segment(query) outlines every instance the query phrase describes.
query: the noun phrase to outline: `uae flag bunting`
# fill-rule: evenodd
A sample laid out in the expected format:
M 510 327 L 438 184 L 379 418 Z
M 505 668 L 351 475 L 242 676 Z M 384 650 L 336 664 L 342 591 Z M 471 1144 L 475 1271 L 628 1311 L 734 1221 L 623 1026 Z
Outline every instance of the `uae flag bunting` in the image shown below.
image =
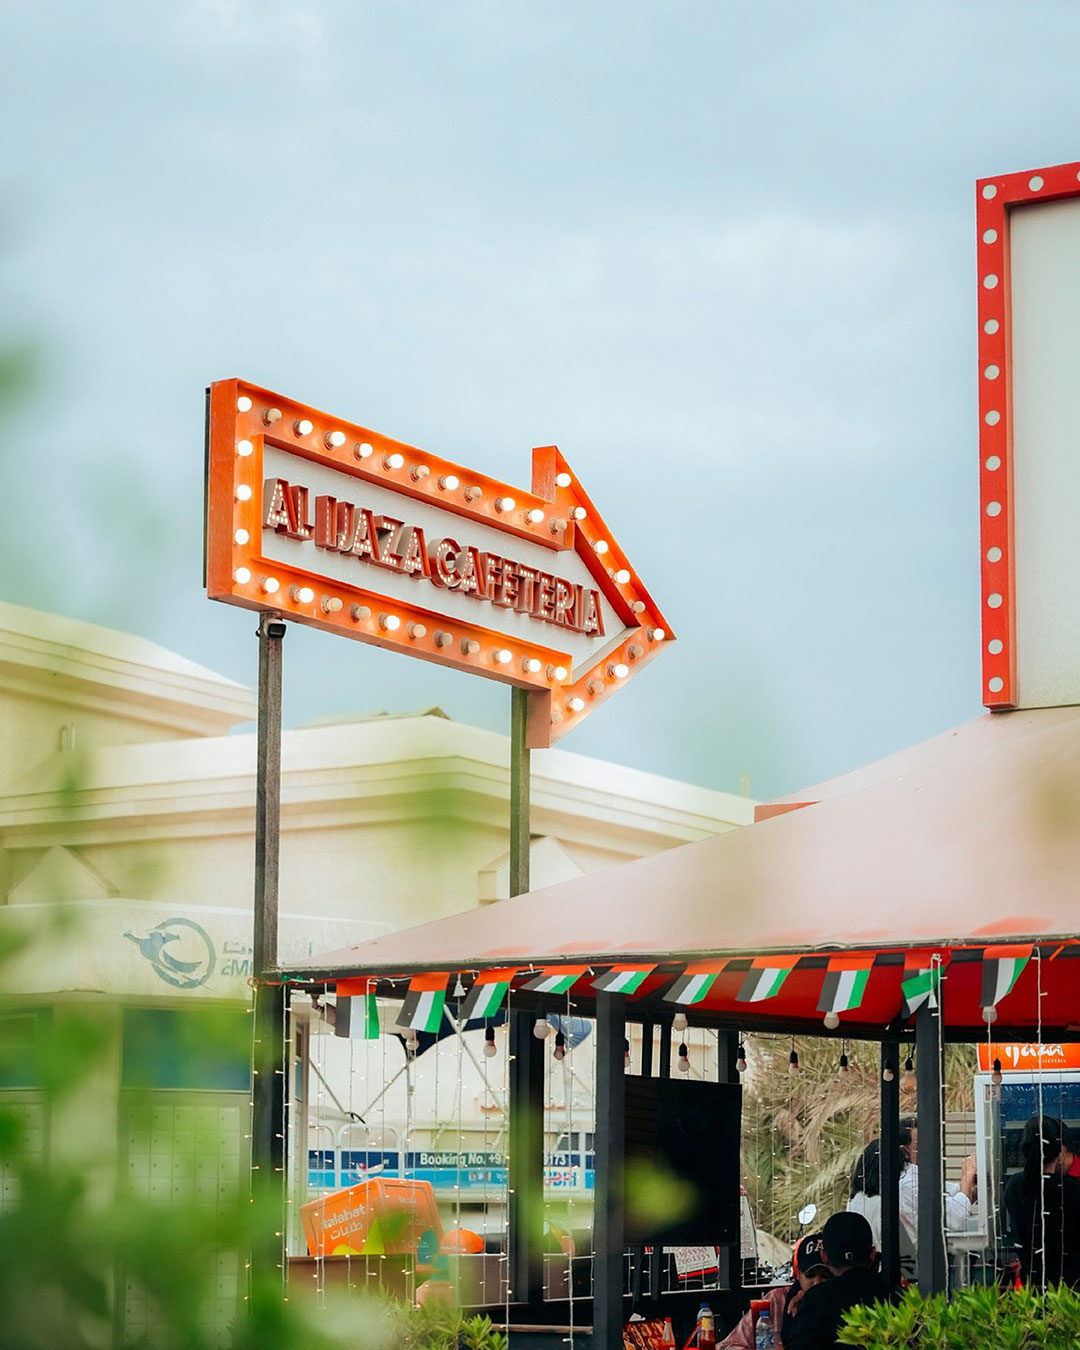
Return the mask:
M 941 966 L 937 965 L 931 968 L 909 969 L 902 983 L 903 1005 L 902 1014 L 905 1019 L 910 1017 L 925 1003 L 929 1002 L 932 1007 L 937 1005 L 937 993 L 940 982 Z
M 553 994 L 566 993 L 578 979 L 587 972 L 589 966 L 582 965 L 546 968 L 540 976 L 525 983 L 524 989 L 532 991 Z
M 984 1008 L 995 1006 L 1012 991 L 1018 978 L 1031 956 L 1032 945 L 1020 946 L 999 946 L 986 948 L 983 955 L 982 971 L 981 1004 Z
M 795 958 L 757 958 L 746 973 L 736 997 L 737 1002 L 759 1002 L 775 996 L 779 991 L 794 965 Z
M 398 1020 L 397 1026 L 432 1033 L 437 1032 L 441 1026 L 446 995 L 447 973 L 439 973 L 412 977 Z
M 593 988 L 598 992 L 634 994 L 655 967 L 655 965 L 617 965 L 593 981 Z
M 514 977 L 517 973 L 517 968 L 480 971 L 461 1007 L 460 1018 L 462 1022 L 493 1017 L 502 1005 Z
M 701 1002 L 709 993 L 723 968 L 722 964 L 705 970 L 700 967 L 688 966 L 682 975 L 676 978 L 663 996 L 664 1001 L 687 1006 Z
M 869 957 L 857 964 L 848 960 L 830 960 L 824 979 L 817 1007 L 818 1012 L 835 1013 L 857 1009 L 863 1001 L 872 965 L 873 957 Z

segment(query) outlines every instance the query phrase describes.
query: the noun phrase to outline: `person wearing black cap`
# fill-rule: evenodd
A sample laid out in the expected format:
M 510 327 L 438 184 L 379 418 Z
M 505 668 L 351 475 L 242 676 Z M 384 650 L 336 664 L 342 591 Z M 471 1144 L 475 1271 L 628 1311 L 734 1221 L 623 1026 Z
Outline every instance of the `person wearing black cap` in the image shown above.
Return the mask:
M 833 1277 L 808 1290 L 784 1340 L 785 1350 L 830 1350 L 837 1345 L 837 1334 L 845 1313 L 850 1307 L 888 1300 L 888 1291 L 876 1269 L 877 1254 L 870 1225 L 862 1215 L 845 1211 L 832 1216 L 825 1224 L 822 1234 L 825 1259 Z
M 768 1296 L 768 1313 L 774 1329 L 776 1350 L 786 1350 L 788 1330 L 807 1291 L 830 1276 L 823 1252 L 821 1232 L 802 1237 L 794 1248 L 792 1262 L 794 1279 L 790 1286 L 781 1286 L 771 1289 Z M 718 1346 L 718 1350 L 755 1350 L 756 1338 L 753 1314 L 748 1311 Z

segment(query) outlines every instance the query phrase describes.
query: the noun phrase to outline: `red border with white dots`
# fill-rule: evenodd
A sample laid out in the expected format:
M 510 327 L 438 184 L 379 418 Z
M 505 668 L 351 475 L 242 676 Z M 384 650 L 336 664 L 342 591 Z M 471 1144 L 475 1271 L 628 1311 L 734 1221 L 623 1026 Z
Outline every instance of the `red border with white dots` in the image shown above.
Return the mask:
M 978 180 L 976 201 L 978 278 L 982 663 L 982 703 L 992 710 L 1017 706 L 1014 539 L 1010 233 L 1010 208 L 1080 196 L 1080 163 L 1073 163 Z
M 525 688 L 531 693 L 528 738 L 532 747 L 543 747 L 562 737 L 674 639 L 662 615 L 556 446 L 533 450 L 533 492 L 525 492 L 395 440 L 239 380 L 225 380 L 211 386 L 207 478 L 206 584 L 209 597 L 288 619 Z M 358 585 L 348 585 L 311 571 L 267 560 L 262 553 L 262 449 L 265 443 L 387 488 L 560 552 L 574 548 L 628 631 L 620 645 L 570 681 L 570 656 L 562 648 L 515 639 L 478 623 L 449 620 L 433 607 L 395 600 Z M 271 593 L 265 589 L 268 576 L 277 585 Z

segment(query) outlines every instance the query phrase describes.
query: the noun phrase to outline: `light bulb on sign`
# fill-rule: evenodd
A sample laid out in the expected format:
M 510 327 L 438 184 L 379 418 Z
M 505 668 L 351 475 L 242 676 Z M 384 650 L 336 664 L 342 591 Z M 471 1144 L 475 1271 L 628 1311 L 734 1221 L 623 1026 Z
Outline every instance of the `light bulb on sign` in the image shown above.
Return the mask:
M 397 630 L 400 626 L 401 620 L 397 615 L 385 613 L 379 614 L 379 625 L 384 631 L 393 632 Z
M 237 545 L 245 545 L 249 542 L 250 536 L 249 532 L 243 528 L 238 528 L 234 534 L 234 539 Z
M 585 703 L 583 699 L 575 696 L 568 700 L 568 708 L 574 713 L 580 712 L 585 708 Z
M 494 503 L 496 511 L 501 513 L 513 511 L 515 505 L 515 500 L 511 497 L 507 496 L 505 497 L 496 497 Z
M 585 519 L 587 514 L 585 508 L 579 506 L 572 509 L 571 516 L 575 521 L 580 521 Z
M 251 579 L 251 573 L 249 569 L 245 567 L 238 567 L 234 573 L 234 578 L 237 583 L 242 584 L 247 584 Z
M 276 408 L 269 408 L 263 415 L 263 421 L 267 426 L 272 426 L 282 419 L 282 413 L 280 409 Z
M 607 553 L 609 547 L 607 542 L 601 539 L 596 541 L 595 546 L 595 550 L 597 553 L 602 555 Z
M 620 569 L 615 572 L 614 577 L 615 580 L 618 584 L 623 585 L 627 584 L 630 580 L 630 572 L 626 569 Z
M 397 452 L 384 456 L 382 461 L 384 469 L 391 470 L 400 470 L 404 465 L 404 456 Z
M 253 494 L 251 486 L 247 484 L 239 484 L 236 489 L 235 495 L 237 500 L 243 502 L 250 500 Z
M 354 447 L 353 453 L 356 458 L 361 460 L 369 458 L 373 455 L 373 447 L 368 443 L 357 443 Z
M 526 673 L 535 674 L 541 670 L 542 663 L 538 658 L 532 657 L 523 659 L 522 666 Z
M 313 424 L 308 418 L 295 419 L 293 426 L 294 433 L 299 436 L 306 436 L 312 433 L 313 428 Z
M 240 457 L 249 457 L 253 452 L 253 443 L 247 439 L 242 439 L 237 444 L 237 452 Z
M 556 475 L 555 480 L 556 486 L 563 488 L 570 487 L 572 480 L 572 476 L 567 472 L 561 472 Z
M 243 395 L 237 398 L 237 410 L 242 413 L 250 411 L 252 404 L 252 400 L 247 395 Z
M 292 585 L 290 589 L 291 598 L 295 601 L 302 604 L 310 604 L 314 599 L 314 592 L 312 587 Z
M 321 607 L 324 613 L 331 614 L 340 612 L 343 607 L 343 603 L 341 599 L 337 597 L 323 596 L 321 603 Z
M 539 524 L 543 522 L 544 518 L 544 512 L 536 507 L 526 511 L 526 520 L 531 524 Z
M 261 588 L 266 594 L 276 594 L 280 587 L 280 583 L 276 577 L 269 576 L 262 579 Z
M 328 449 L 335 449 L 339 448 L 345 443 L 346 439 L 345 433 L 339 430 L 327 432 L 324 438 L 324 443 Z
M 492 654 L 493 659 L 496 664 L 503 665 L 509 664 L 512 659 L 512 652 L 508 649 L 503 648 L 501 649 L 495 649 Z
M 438 480 L 438 485 L 441 490 L 446 491 L 455 491 L 459 486 L 459 480 L 455 474 L 441 475 Z
M 608 665 L 608 676 L 619 679 L 623 679 L 627 677 L 629 673 L 629 669 L 625 664 L 616 662 Z

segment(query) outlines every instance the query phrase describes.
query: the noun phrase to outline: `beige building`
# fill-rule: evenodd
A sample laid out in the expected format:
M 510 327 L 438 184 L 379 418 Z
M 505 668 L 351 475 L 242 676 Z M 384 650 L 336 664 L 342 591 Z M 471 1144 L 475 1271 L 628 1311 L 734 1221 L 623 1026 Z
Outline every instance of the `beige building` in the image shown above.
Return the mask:
M 3 970 L 4 986 L 18 993 L 26 1016 L 64 1017 L 75 1003 L 117 1032 L 118 1051 L 59 1118 L 49 1119 L 32 1083 L 9 1082 L 1 1090 L 20 1103 L 38 1149 L 55 1162 L 89 1153 L 112 1158 L 138 1188 L 166 1198 L 182 1169 L 194 1166 L 208 1206 L 247 1166 L 248 1098 L 246 1058 L 185 1068 L 176 1057 L 177 1017 L 205 1007 L 247 1008 L 250 996 L 255 776 L 254 700 L 252 691 L 145 640 L 69 619 L 0 603 L 0 924 L 29 931 L 36 940 Z M 287 960 L 350 945 L 365 937 L 492 901 L 508 894 L 508 737 L 452 721 L 436 708 L 410 715 L 381 714 L 325 720 L 283 733 L 280 956 Z M 532 756 L 532 881 L 538 888 L 751 822 L 754 804 L 748 800 L 554 749 Z M 217 1142 L 213 1156 L 183 1157 L 175 1141 L 212 1118 Z M 124 1103 L 136 1085 L 156 1093 L 153 1130 L 137 1128 Z M 117 1181 L 107 1167 L 97 1172 L 102 1187 Z M 127 1316 L 134 1327 L 144 1311 L 131 1303 Z M 344 1052 L 326 1045 L 327 1065 Z

